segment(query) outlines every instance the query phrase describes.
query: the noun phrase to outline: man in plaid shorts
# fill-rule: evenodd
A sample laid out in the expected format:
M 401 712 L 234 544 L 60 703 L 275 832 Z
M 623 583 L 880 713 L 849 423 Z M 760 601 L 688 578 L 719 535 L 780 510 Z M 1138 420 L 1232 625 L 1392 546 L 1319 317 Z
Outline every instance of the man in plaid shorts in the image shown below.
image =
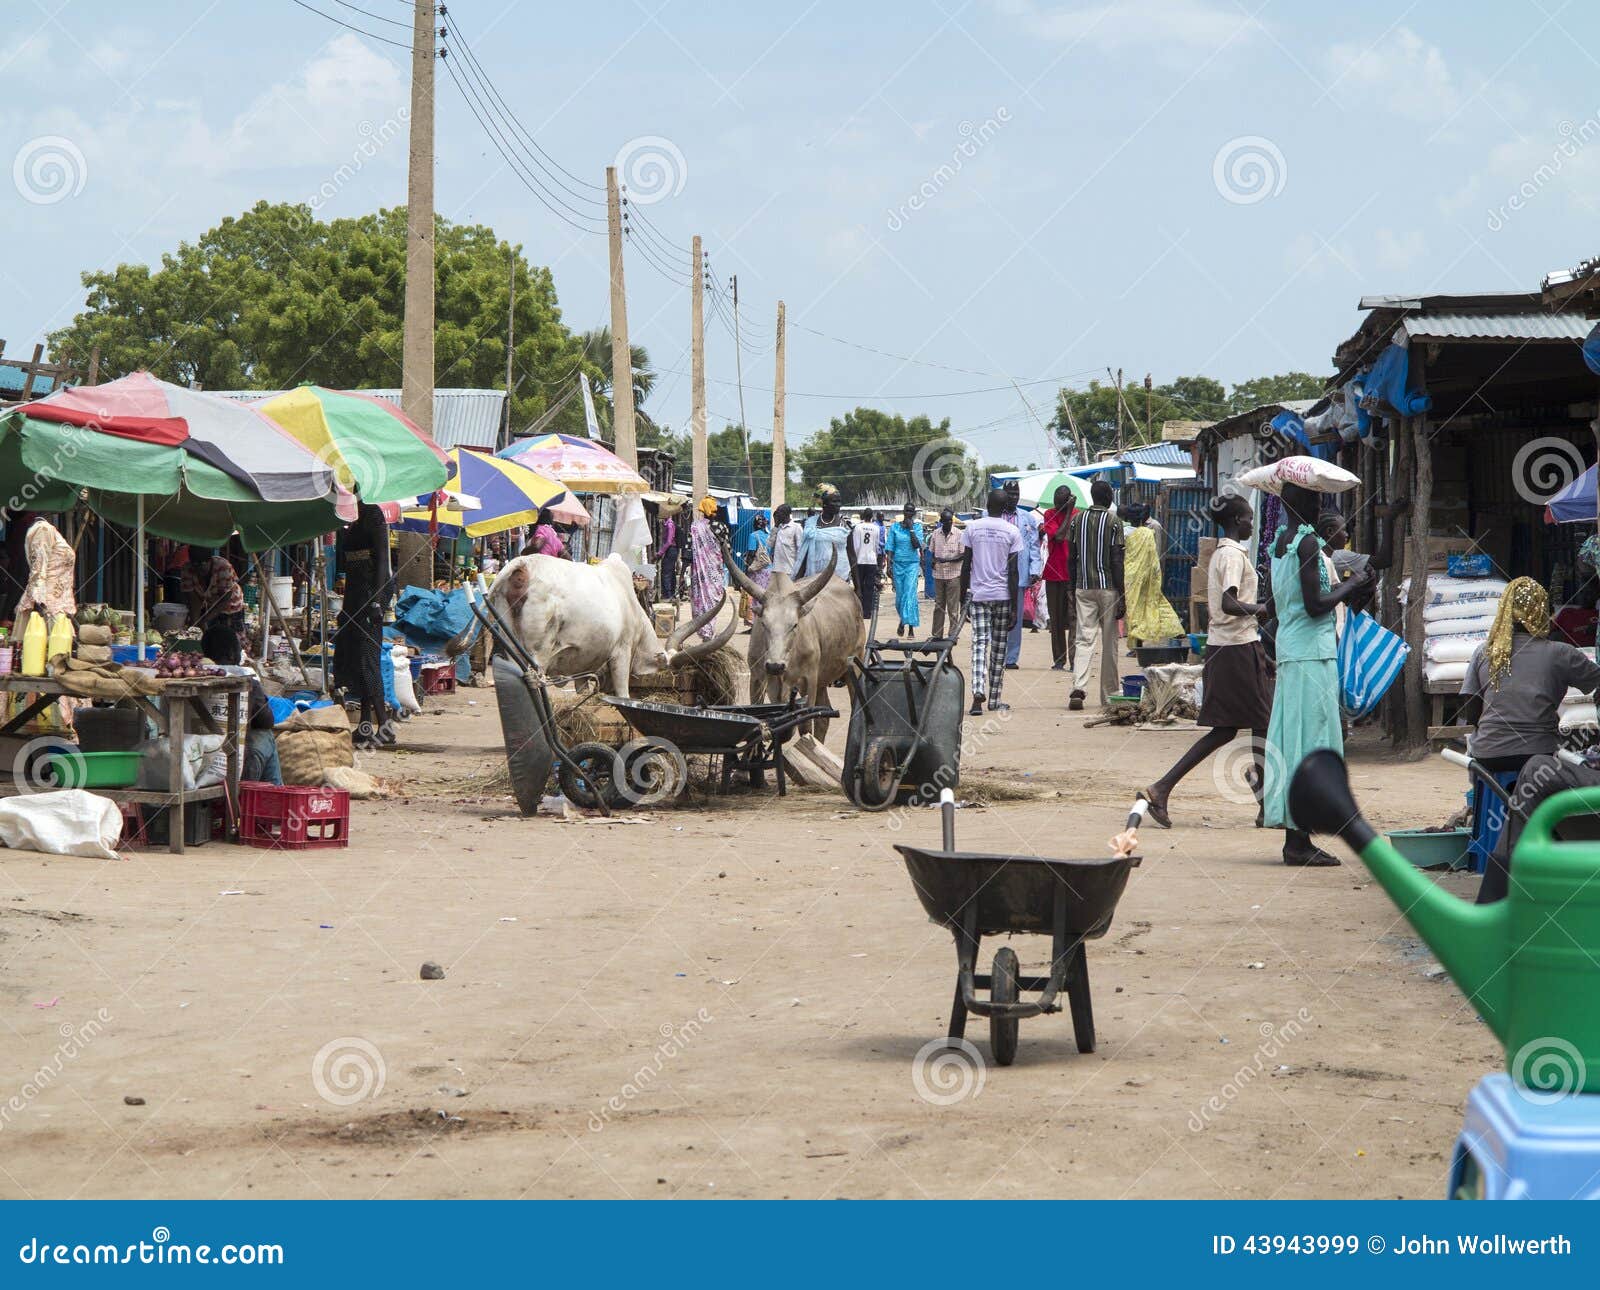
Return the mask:
M 1024 550 L 1022 532 L 1003 518 L 1007 500 L 1003 490 L 991 490 L 986 501 L 987 516 L 968 522 L 963 532 L 962 594 L 970 603 L 969 621 L 972 633 L 972 704 L 969 715 L 980 715 L 986 699 L 990 711 L 1009 710 L 1001 700 L 1006 642 L 1018 600 L 1019 562 Z

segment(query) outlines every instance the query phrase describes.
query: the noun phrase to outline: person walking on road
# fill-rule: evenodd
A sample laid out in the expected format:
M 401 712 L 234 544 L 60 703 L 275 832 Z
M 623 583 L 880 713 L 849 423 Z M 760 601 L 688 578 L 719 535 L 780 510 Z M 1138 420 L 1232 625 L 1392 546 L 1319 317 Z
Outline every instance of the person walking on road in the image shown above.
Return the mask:
M 1073 688 L 1069 701 L 1070 710 L 1083 710 L 1096 649 L 1100 649 L 1100 705 L 1120 689 L 1117 664 L 1118 626 L 1124 589 L 1124 548 L 1122 520 L 1110 510 L 1113 495 L 1110 484 L 1098 479 L 1091 486 L 1091 509 L 1077 511 L 1071 526 L 1069 564 L 1074 592 L 1077 628 L 1073 660 Z
M 1007 498 L 999 489 L 988 493 L 986 516 L 968 523 L 961 534 L 965 554 L 962 575 L 963 599 L 969 602 L 969 619 L 972 629 L 972 703 L 969 715 L 981 715 L 986 699 L 989 711 L 1005 711 L 1010 707 L 1002 701 L 1005 641 L 1017 608 L 1021 566 L 1024 558 L 1023 537 L 1018 527 L 1003 518 Z

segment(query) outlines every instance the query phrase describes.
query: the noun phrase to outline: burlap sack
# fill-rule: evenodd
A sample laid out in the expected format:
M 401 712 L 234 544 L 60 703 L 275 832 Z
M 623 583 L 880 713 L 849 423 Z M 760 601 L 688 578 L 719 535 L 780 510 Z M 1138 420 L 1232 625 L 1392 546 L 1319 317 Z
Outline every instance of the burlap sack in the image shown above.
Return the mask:
M 56 656 L 49 661 L 49 673 L 67 693 L 81 697 L 117 700 L 136 695 L 150 696 L 161 693 L 161 683 L 152 673 L 134 668 L 124 668 L 115 663 L 97 663 L 64 655 Z
M 97 644 L 80 640 L 77 650 L 77 655 L 80 660 L 93 663 L 109 663 L 112 659 L 112 652 L 109 644 Z
M 97 624 L 82 624 L 77 629 L 77 633 L 80 644 L 99 646 L 109 646 L 113 640 L 113 634 L 112 629 L 106 626 Z
M 299 786 L 321 786 L 328 771 L 352 767 L 354 763 L 353 746 L 349 730 L 309 729 L 287 730 L 280 725 L 277 736 L 277 749 L 284 784 Z

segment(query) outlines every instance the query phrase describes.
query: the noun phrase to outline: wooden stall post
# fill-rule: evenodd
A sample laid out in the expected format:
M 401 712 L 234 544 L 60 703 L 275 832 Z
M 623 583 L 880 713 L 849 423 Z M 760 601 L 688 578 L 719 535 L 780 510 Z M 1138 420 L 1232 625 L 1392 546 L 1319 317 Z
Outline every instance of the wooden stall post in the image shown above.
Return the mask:
M 1424 674 L 1425 632 L 1423 616 L 1426 594 L 1433 466 L 1431 452 L 1430 419 L 1423 415 L 1406 418 L 1415 466 L 1415 491 L 1412 501 L 1408 570 L 1411 582 L 1405 617 L 1405 638 L 1411 650 L 1406 666 L 1406 717 L 1405 744 L 1414 748 L 1427 743 L 1429 702 Z

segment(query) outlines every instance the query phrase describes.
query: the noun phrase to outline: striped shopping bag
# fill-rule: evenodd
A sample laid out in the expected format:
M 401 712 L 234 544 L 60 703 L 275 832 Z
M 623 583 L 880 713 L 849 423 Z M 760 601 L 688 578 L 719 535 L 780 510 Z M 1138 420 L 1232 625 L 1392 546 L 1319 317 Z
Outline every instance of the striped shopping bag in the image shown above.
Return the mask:
M 1410 649 L 1401 637 L 1385 628 L 1366 612 L 1351 614 L 1339 639 L 1337 658 L 1342 712 L 1350 719 L 1358 719 L 1371 713 L 1401 673 Z

